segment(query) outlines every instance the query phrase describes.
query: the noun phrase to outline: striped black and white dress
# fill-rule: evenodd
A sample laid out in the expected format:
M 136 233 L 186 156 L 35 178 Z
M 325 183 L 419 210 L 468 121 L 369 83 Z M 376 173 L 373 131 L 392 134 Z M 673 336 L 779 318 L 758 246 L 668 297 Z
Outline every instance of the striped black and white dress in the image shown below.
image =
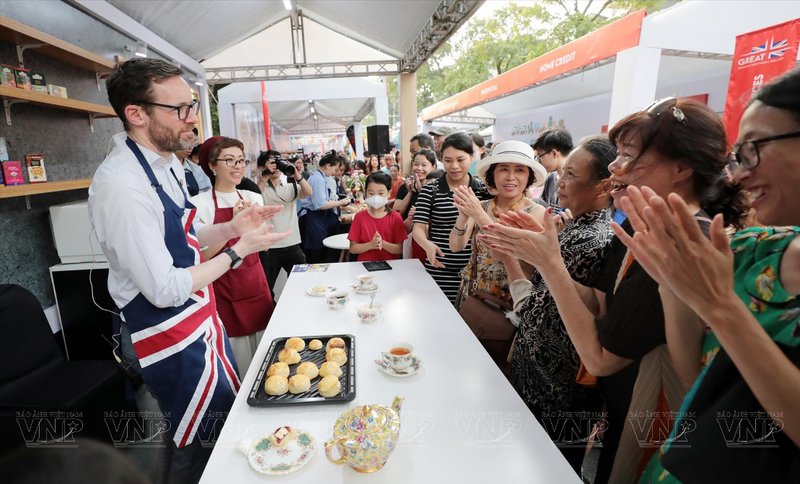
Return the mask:
M 428 238 L 439 247 L 444 255 L 436 259 L 444 264 L 445 268 L 435 268 L 426 260 L 424 265 L 427 271 L 447 297 L 451 303 L 455 304 L 461 282 L 460 273 L 470 260 L 472 249 L 471 240 L 461 252 L 451 252 L 449 245 L 449 236 L 459 213 L 453 202 L 453 193 L 446 180 L 446 176 L 443 176 L 427 185 L 421 190 L 416 205 L 416 211 L 414 217 L 414 223 L 428 224 Z M 482 182 L 470 175 L 470 185 L 473 191 L 481 201 L 491 197 Z

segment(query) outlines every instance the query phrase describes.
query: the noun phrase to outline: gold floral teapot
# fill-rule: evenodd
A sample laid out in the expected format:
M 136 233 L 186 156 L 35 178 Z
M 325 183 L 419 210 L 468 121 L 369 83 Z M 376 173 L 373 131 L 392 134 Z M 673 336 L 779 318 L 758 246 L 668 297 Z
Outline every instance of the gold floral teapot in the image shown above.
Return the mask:
M 400 426 L 400 409 L 404 398 L 395 397 L 390 408 L 380 405 L 367 405 L 353 408 L 342 414 L 335 423 L 332 440 L 325 442 L 325 452 L 328 459 L 335 464 L 349 464 L 354 470 L 364 473 L 374 472 L 382 468 L 395 447 L 399 438 Z M 336 460 L 331 453 L 335 447 L 339 449 L 340 457 Z

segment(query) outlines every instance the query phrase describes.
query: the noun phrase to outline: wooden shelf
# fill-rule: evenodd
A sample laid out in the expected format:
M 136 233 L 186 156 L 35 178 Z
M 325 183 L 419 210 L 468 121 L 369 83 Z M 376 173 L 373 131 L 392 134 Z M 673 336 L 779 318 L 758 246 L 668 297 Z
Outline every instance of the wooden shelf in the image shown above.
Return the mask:
M 0 96 L 6 100 L 11 101 L 26 101 L 35 104 L 58 108 L 96 115 L 96 117 L 112 117 L 116 116 L 114 111 L 110 106 L 97 104 L 35 92 L 8 86 L 0 86 Z
M 6 186 L 0 185 L 0 199 L 5 198 L 9 198 L 47 193 L 66 191 L 71 190 L 84 189 L 89 187 L 91 183 L 91 178 L 83 179 L 27 184 L 12 186 Z
M 37 46 L 37 52 L 92 72 L 101 73 L 110 72 L 116 66 L 113 62 L 98 55 L 33 28 L 4 16 L 0 16 L 0 40 L 15 44 L 19 47 Z

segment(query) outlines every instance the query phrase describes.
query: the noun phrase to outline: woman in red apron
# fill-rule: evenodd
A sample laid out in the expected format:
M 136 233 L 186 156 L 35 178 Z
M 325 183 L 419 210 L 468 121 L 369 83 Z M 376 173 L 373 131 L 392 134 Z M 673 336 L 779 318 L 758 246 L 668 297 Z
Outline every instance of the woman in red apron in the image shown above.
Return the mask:
M 218 312 L 229 336 L 240 374 L 243 378 L 274 308 L 273 300 L 257 252 L 246 257 L 238 268 L 227 272 L 213 283 Z M 236 190 L 236 186 L 246 174 L 249 161 L 244 158 L 242 142 L 231 138 L 216 137 L 206 141 L 200 152 L 201 164 L 213 181 L 213 188 L 192 198 L 192 202 L 197 207 L 199 221 L 206 224 L 219 224 L 231 220 L 236 212 L 254 204 L 263 205 L 263 198 L 253 192 Z M 238 242 L 237 237 L 224 244 L 209 246 L 202 250 L 204 258 L 209 259 Z

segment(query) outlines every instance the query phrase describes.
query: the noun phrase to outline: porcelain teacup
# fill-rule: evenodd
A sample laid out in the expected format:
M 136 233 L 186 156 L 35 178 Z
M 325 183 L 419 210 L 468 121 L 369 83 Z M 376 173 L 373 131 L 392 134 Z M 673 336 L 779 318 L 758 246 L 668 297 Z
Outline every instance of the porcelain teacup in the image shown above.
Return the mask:
M 327 300 L 328 308 L 336 310 L 345 308 L 349 300 L 349 292 L 340 290 L 341 291 L 336 291 L 328 295 Z
M 412 365 L 413 359 L 413 346 L 409 343 L 400 342 L 392 344 L 387 351 L 383 352 L 382 355 L 384 359 L 389 365 L 393 369 L 397 371 L 405 371 Z

